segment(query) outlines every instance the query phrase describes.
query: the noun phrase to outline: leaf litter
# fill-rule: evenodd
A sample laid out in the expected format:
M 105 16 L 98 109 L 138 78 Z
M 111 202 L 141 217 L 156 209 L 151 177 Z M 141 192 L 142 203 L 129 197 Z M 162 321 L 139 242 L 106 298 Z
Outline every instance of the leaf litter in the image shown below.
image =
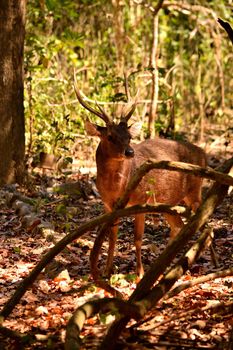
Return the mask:
M 82 193 L 65 195 L 46 189 L 45 183 L 49 183 L 49 176 L 36 174 L 33 179 L 33 190 L 17 189 L 21 194 L 30 198 L 35 202 L 32 208 L 36 223 L 32 223 L 29 229 L 23 222 L 22 216 L 17 215 L 17 211 L 7 204 L 2 190 L 0 200 L 0 303 L 2 307 L 15 290 L 18 284 L 40 260 L 41 256 L 57 241 L 86 221 L 103 213 L 103 207 L 100 199 L 90 187 L 90 179 L 86 176 L 79 175 L 78 181 L 82 183 Z M 96 236 L 96 232 L 89 232 L 68 246 L 41 272 L 36 281 L 26 293 L 8 318 L 4 321 L 3 326 L 13 331 L 35 336 L 24 343 L 24 349 L 63 349 L 66 323 L 76 308 L 91 299 L 109 296 L 106 292 L 95 286 L 90 276 L 89 257 Z M 204 308 L 218 302 L 229 303 L 233 298 L 233 277 L 226 277 L 208 281 L 185 290 L 168 300 L 163 300 L 152 310 L 148 314 L 140 325 L 132 321 L 118 342 L 118 349 L 224 349 L 229 339 L 233 323 L 233 311 L 223 307 L 222 310 Z M 129 217 L 121 224 L 114 261 L 114 273 L 110 282 L 128 298 L 136 287 L 135 270 L 136 262 L 133 241 L 133 221 Z M 214 247 L 219 258 L 219 270 L 233 265 L 232 194 L 228 194 L 209 222 L 215 233 Z M 157 216 L 156 225 L 152 217 L 148 216 L 145 233 L 143 239 L 142 255 L 145 271 L 149 268 L 151 263 L 165 249 L 169 236 L 169 229 L 161 217 Z M 99 315 L 87 320 L 82 333 L 85 349 L 95 349 L 106 330 L 106 326 L 115 317 Z M 206 250 L 188 273 L 177 282 L 180 283 L 216 271 L 211 259 L 210 251 Z M 0 339 L 3 349 L 19 349 L 19 341 L 3 334 Z M 103 247 L 99 264 L 103 267 L 107 254 L 107 242 Z M 65 182 L 67 178 L 60 175 L 55 179 L 57 184 Z M 42 229 L 47 226 L 40 223 L 49 223 L 49 235 Z

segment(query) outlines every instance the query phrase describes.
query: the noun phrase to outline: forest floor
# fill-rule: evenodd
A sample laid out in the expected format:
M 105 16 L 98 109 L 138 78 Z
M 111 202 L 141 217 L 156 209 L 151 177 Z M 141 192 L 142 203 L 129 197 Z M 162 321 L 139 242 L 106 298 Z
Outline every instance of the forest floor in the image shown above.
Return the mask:
M 67 233 L 75 230 L 82 224 L 103 213 L 103 206 L 95 191 L 92 177 L 79 174 L 69 176 L 49 174 L 42 175 L 37 172 L 30 175 L 31 187 L 22 189 L 14 186 L 9 186 L 1 190 L 0 205 L 0 307 L 4 305 L 16 289 L 19 283 L 40 260 L 42 255 Z M 96 236 L 96 232 L 88 232 L 65 249 L 44 269 L 3 324 L 5 328 L 0 331 L 0 349 L 64 349 L 65 328 L 68 320 L 76 308 L 92 298 L 102 298 L 109 295 L 104 291 L 96 287 L 90 276 L 89 255 Z M 117 349 L 229 349 L 233 349 L 233 310 L 232 306 L 233 294 L 233 276 L 223 278 L 213 279 L 185 290 L 174 297 L 166 300 L 161 300 L 140 324 L 131 323 L 118 342 Z M 216 268 L 212 263 L 210 251 L 206 250 L 199 259 L 178 283 L 193 280 L 197 277 L 228 268 L 233 266 L 233 190 L 219 206 L 208 223 L 214 230 L 214 246 L 220 265 Z M 135 268 L 136 263 L 133 241 L 133 225 L 130 217 L 121 223 L 114 263 L 114 274 L 111 279 L 112 285 L 120 291 L 127 300 L 136 287 Z M 169 237 L 169 228 L 160 216 L 155 226 L 152 217 L 148 216 L 143 240 L 142 257 L 145 270 L 149 268 L 151 264 L 165 248 Z M 107 326 L 113 319 L 113 315 L 102 314 L 89 319 L 85 324 L 81 334 L 83 339 L 83 349 L 95 349 L 106 332 Z M 29 225 L 30 213 L 25 209 L 20 209 L 11 198 L 17 193 L 32 199 L 33 219 Z M 52 186 L 77 180 L 81 187 L 72 196 L 67 188 L 63 194 L 51 190 Z M 7 333 L 6 328 L 24 335 L 28 334 L 33 337 L 20 341 L 18 337 Z M 210 162 L 218 164 L 229 154 L 219 155 L 210 156 Z M 102 267 L 107 254 L 107 242 L 102 249 L 100 263 Z M 213 307 L 219 302 L 224 302 L 220 310 Z M 233 155 L 232 148 L 227 151 Z M 206 180 L 205 185 L 210 186 Z

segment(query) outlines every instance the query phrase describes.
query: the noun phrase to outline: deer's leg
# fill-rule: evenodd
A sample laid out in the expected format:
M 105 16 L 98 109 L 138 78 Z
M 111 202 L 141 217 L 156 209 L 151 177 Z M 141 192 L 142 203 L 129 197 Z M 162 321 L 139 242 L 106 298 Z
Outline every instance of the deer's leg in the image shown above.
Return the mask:
M 106 266 L 105 274 L 106 276 L 110 276 L 112 272 L 113 260 L 114 256 L 114 252 L 117 238 L 118 228 L 118 222 L 116 222 L 109 230 L 108 236 L 109 244 L 107 261 Z
M 202 184 L 203 180 L 201 178 L 195 177 L 192 176 L 190 180 L 192 180 L 192 186 L 189 190 L 188 193 L 184 199 L 184 202 L 191 208 L 193 212 L 196 212 L 197 208 L 200 206 L 202 199 Z
M 182 220 L 180 216 L 178 215 L 163 214 L 165 218 L 170 226 L 171 230 L 170 235 L 170 240 L 172 240 L 178 234 L 180 230 L 183 226 L 184 225 Z
M 136 216 L 135 214 L 134 231 L 134 242 L 136 250 L 136 254 L 137 264 L 136 271 L 137 275 L 141 278 L 143 276 L 144 272 L 144 271 L 141 258 L 141 254 L 142 238 L 144 233 L 145 221 L 145 214 L 137 214 Z
M 201 189 L 200 191 L 192 193 L 191 193 L 186 197 L 184 199 L 185 204 L 191 208 L 194 213 L 195 213 L 198 207 L 200 206 L 201 202 Z

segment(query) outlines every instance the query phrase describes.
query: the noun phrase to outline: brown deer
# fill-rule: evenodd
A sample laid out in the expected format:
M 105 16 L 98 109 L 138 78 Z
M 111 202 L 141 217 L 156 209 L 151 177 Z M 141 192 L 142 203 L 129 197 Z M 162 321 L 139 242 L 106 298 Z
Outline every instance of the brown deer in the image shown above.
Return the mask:
M 206 159 L 204 151 L 198 147 L 188 142 L 181 142 L 158 138 L 144 141 L 138 144 L 130 144 L 131 139 L 139 130 L 138 122 L 128 126 L 128 122 L 136 107 L 136 102 L 132 102 L 126 105 L 122 112 L 121 118 L 119 123 L 114 123 L 108 114 L 98 105 L 99 110 L 93 108 L 83 99 L 78 87 L 75 79 L 74 87 L 78 100 L 83 107 L 100 118 L 105 122 L 106 126 L 104 127 L 94 124 L 86 119 L 85 126 L 88 135 L 93 136 L 97 136 L 101 139 L 96 152 L 97 176 L 96 184 L 107 212 L 111 211 L 118 198 L 122 196 L 131 177 L 137 168 L 148 159 L 186 162 L 205 167 L 206 165 Z M 201 192 L 202 178 L 179 172 L 172 172 L 165 170 L 156 169 L 149 172 L 143 179 L 135 191 L 131 194 L 128 205 L 160 202 L 173 205 L 184 202 L 195 212 L 201 201 Z M 136 269 L 137 275 L 141 277 L 144 273 L 141 258 L 141 248 L 145 222 L 145 214 L 136 214 L 134 224 L 134 241 L 136 249 L 137 267 Z M 109 236 L 109 248 L 106 269 L 106 273 L 110 274 L 112 268 L 114 251 L 117 236 L 118 226 L 116 223 L 111 229 Z M 171 229 L 170 238 L 174 238 L 183 225 L 182 218 L 178 215 L 163 214 L 169 224 Z

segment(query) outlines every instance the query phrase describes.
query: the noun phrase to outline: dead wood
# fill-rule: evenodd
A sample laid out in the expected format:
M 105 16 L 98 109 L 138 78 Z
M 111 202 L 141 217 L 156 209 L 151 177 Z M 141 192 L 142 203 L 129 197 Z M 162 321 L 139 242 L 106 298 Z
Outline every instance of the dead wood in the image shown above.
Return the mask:
M 85 200 L 87 200 L 90 194 L 91 195 L 93 193 L 96 195 L 95 187 L 93 183 L 91 181 L 87 181 L 84 183 L 81 181 L 76 181 L 74 182 L 68 182 L 61 184 L 58 186 L 56 186 L 54 190 L 59 194 L 73 196 L 75 196 L 75 198 L 82 198 Z
M 161 274 L 162 274 L 173 259 L 181 250 L 193 234 L 203 227 L 203 226 L 214 211 L 216 207 L 223 199 L 227 193 L 228 186 L 215 183 L 208 192 L 205 199 L 202 204 L 198 209 L 196 213 L 181 230 L 174 240 L 170 242 L 164 251 L 146 273 L 129 299 L 130 302 L 139 302 L 144 298 L 148 298 L 148 292 L 150 297 L 149 304 L 152 305 L 159 299 L 155 288 L 151 290 L 153 285 Z M 110 349 L 109 344 L 111 344 L 111 350 L 115 349 L 116 342 L 119 336 L 129 321 L 130 317 L 121 317 L 113 323 L 108 332 L 101 345 L 101 349 Z M 223 172 L 228 172 L 231 168 L 233 164 L 233 158 L 231 158 L 222 165 L 219 170 Z M 165 282 L 164 288 L 166 284 L 165 276 L 162 281 Z M 155 301 L 153 293 L 156 297 Z M 167 288 L 166 292 L 168 292 Z
M 4 198 L 6 202 L 6 204 L 10 207 L 12 206 L 14 202 L 18 200 L 23 202 L 29 205 L 34 205 L 35 203 L 36 202 L 32 199 L 23 195 L 15 190 L 2 189 L 0 195 L 0 197 Z
M 205 282 L 219 278 L 221 278 L 233 275 L 233 268 L 229 268 L 224 270 L 211 273 L 207 275 L 196 278 L 193 280 L 182 283 L 172 289 L 164 296 L 163 300 L 167 300 L 177 295 L 183 291 L 189 288 L 191 288 Z M 151 317 L 140 321 L 135 325 L 134 325 L 130 328 L 134 328 L 142 325 L 148 323 L 153 324 L 153 326 L 146 326 L 140 327 L 144 330 L 150 330 L 170 322 L 173 319 L 176 319 L 180 316 L 174 316 L 174 318 L 173 317 L 169 319 L 162 322 L 156 322 L 157 317 L 151 318 Z M 186 315 L 187 311 L 184 311 L 184 316 Z M 195 309 L 196 311 L 197 313 L 197 309 Z
M 233 182 L 233 178 L 232 177 L 221 172 L 221 167 L 217 171 L 207 168 L 202 168 L 198 166 L 190 164 L 180 162 L 162 161 L 154 161 L 150 159 L 144 163 L 138 168 L 136 172 L 132 177 L 125 191 L 123 196 L 118 200 L 115 206 L 115 210 L 123 208 L 127 205 L 130 195 L 136 188 L 146 173 L 153 169 L 165 169 L 171 171 L 180 171 L 203 177 L 220 182 L 227 185 L 232 186 Z M 90 263 L 91 273 L 94 279 L 97 283 L 102 284 L 101 287 L 109 288 L 106 283 L 103 285 L 99 280 L 100 271 L 98 269 L 97 265 L 100 252 L 102 245 L 107 234 L 109 229 L 109 224 L 104 224 L 99 230 L 96 238 L 94 244 L 93 248 L 90 255 Z
M 128 302 L 121 300 L 117 298 L 104 298 L 102 299 L 97 299 L 89 301 L 78 308 L 70 319 L 67 325 L 66 333 L 65 346 L 65 350 L 77 350 L 81 348 L 82 342 L 79 336 L 84 324 L 87 319 L 96 314 L 100 312 L 119 312 L 124 315 L 130 315 L 133 319 L 138 320 L 141 316 L 136 307 Z
M 57 255 L 69 244 L 76 239 L 80 238 L 83 234 L 106 222 L 107 222 L 107 225 L 111 224 L 120 217 L 124 216 L 128 216 L 132 215 L 136 213 L 144 213 L 148 212 L 153 213 L 164 212 L 175 215 L 177 214 L 177 210 L 185 213 L 186 209 L 181 207 L 172 207 L 163 204 L 153 205 L 146 205 L 142 206 L 138 205 L 108 213 L 100 216 L 82 225 L 75 231 L 69 234 L 63 238 L 52 248 L 44 255 L 40 261 L 34 268 L 27 277 L 25 277 L 19 285 L 12 297 L 8 301 L 1 312 L 0 316 L 6 317 L 10 314 L 27 290 L 34 282 L 39 274 L 52 260 Z
M 167 294 L 166 299 L 172 298 L 173 297 L 180 293 L 180 292 L 193 287 L 197 285 L 208 281 L 233 275 L 233 268 L 229 268 L 221 271 L 214 272 L 207 275 L 196 278 L 193 280 L 185 282 L 181 284 L 174 288 Z
M 15 210 L 16 213 L 20 218 L 21 225 L 29 232 L 33 232 L 34 230 L 38 230 L 45 238 L 56 243 L 58 240 L 56 236 L 53 224 L 47 221 L 41 219 L 40 214 L 35 210 L 36 200 L 25 196 L 18 192 L 14 192 L 6 191 L 2 190 L 0 195 L 5 199 L 7 205 Z
M 169 318 L 162 322 L 157 323 L 152 321 L 154 320 L 152 319 L 149 321 L 154 323 L 152 325 L 141 327 L 144 331 L 148 331 L 156 328 L 176 320 L 181 319 L 179 320 L 184 319 L 186 320 L 195 314 L 202 313 L 206 311 L 217 312 L 220 314 L 233 313 L 233 302 L 214 302 L 216 303 L 207 304 L 207 305 L 203 307 L 199 307 L 194 309 L 188 310 L 177 315 Z
M 46 265 L 70 243 L 74 240 L 79 238 L 85 233 L 106 222 L 107 222 L 107 225 L 112 224 L 118 217 L 127 216 L 140 212 L 162 212 L 162 210 L 169 210 L 169 213 L 175 214 L 175 211 L 168 206 L 164 205 L 150 206 L 146 205 L 144 206 L 137 206 L 124 209 L 120 209 L 111 213 L 102 215 L 80 226 L 79 229 L 69 234 L 59 241 L 54 247 L 49 250 L 26 278 L 21 282 L 13 295 L 5 305 L 1 313 L 1 316 L 6 317 L 9 315 L 26 291 L 31 285 Z M 154 282 L 164 270 L 164 266 L 172 260 L 175 255 L 175 251 L 179 252 L 181 242 L 186 242 L 189 238 L 189 228 L 192 232 L 198 230 L 212 213 L 214 208 L 217 204 L 225 195 L 225 190 L 226 186 L 215 184 L 208 194 L 206 199 L 196 214 L 171 244 L 167 248 L 157 261 L 159 262 L 150 270 L 154 275 L 149 284 L 147 280 L 148 272 L 141 281 L 131 298 L 136 301 L 142 299 L 149 291 Z M 227 171 L 232 165 L 233 159 L 231 159 L 224 164 L 220 170 Z M 127 194 L 123 197 L 127 198 Z M 217 193 L 219 189 L 220 194 Z
M 166 292 L 175 282 L 191 265 L 199 255 L 209 236 L 209 230 L 208 228 L 182 258 L 178 262 L 175 267 L 168 272 L 159 284 L 154 287 L 148 295 L 142 300 L 138 302 L 132 303 L 130 301 L 126 302 L 115 298 L 111 299 L 108 298 L 91 301 L 86 303 L 77 309 L 67 325 L 66 345 L 66 350 L 79 350 L 81 345 L 81 340 L 79 336 L 86 319 L 99 312 L 106 312 L 110 310 L 114 307 L 122 316 L 128 319 L 141 319 L 146 313 Z M 111 349 L 111 344 L 102 343 L 102 349 Z
M 206 245 L 206 242 L 211 231 L 208 227 L 205 231 L 182 258 L 180 258 L 178 262 L 164 277 L 149 293 L 145 298 L 130 305 L 133 308 L 129 310 L 125 309 L 126 302 L 118 305 L 114 303 L 114 306 L 117 307 L 118 312 L 123 315 L 127 314 L 126 319 L 130 318 L 130 312 L 135 312 L 136 314 L 132 318 L 142 318 L 146 313 L 150 309 L 160 300 L 171 287 L 190 267 L 200 254 L 203 249 Z M 84 323 L 87 318 L 100 311 L 106 312 L 105 306 L 108 305 L 109 299 L 103 299 L 104 303 L 101 303 L 101 299 L 98 303 L 99 308 L 94 308 L 94 306 L 87 303 L 80 307 L 76 312 L 76 316 L 80 316 L 75 322 L 75 314 L 72 318 L 72 337 L 69 332 L 69 346 L 65 349 L 79 349 L 81 345 L 79 335 Z M 219 305 L 209 306 L 205 308 L 205 310 L 212 309 L 219 311 L 233 306 L 223 303 L 219 303 Z M 232 268 L 220 273 L 211 274 L 213 278 L 213 274 L 216 277 L 232 274 L 233 270 Z M 102 345 L 101 349 L 112 349 L 112 339 L 108 339 L 111 345 L 109 347 L 105 341 Z M 181 317 L 185 316 L 187 313 L 183 313 Z M 121 311 L 118 306 L 123 306 Z M 87 311 L 90 306 L 91 308 L 88 313 Z M 84 313 L 85 317 L 81 315 Z M 209 280 L 210 276 L 208 276 Z M 80 319 L 81 316 L 81 323 Z

